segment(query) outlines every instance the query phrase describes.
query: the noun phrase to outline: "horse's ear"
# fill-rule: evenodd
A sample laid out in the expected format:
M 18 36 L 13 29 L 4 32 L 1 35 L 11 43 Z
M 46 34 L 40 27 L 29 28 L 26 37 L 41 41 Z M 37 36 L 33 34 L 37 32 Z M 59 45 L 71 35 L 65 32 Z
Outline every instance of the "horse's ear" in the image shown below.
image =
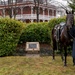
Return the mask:
M 74 14 L 74 10 L 72 10 L 72 14 Z
M 68 14 L 68 11 L 66 9 L 66 14 Z

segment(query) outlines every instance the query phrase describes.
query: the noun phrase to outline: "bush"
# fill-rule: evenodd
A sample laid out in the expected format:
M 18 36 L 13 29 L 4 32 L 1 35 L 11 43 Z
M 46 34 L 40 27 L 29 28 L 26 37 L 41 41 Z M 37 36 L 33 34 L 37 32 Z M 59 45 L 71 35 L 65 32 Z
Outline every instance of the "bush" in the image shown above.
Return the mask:
M 1 18 L 0 21 L 0 56 L 7 56 L 13 54 L 13 53 L 16 49 L 17 44 L 19 40 L 19 38 L 21 34 L 24 27 L 24 23 L 23 23 L 19 21 L 7 18 L 3 19 L 5 18 Z
M 49 29 L 53 29 L 54 26 L 62 22 L 65 22 L 66 21 L 66 17 L 62 17 L 58 18 L 54 18 L 49 21 L 48 26 L 51 28 Z
M 20 43 L 27 42 L 35 42 L 46 43 L 50 43 L 50 31 L 48 25 L 49 24 L 45 22 L 43 23 L 31 23 L 27 25 L 25 29 L 20 38 Z
M 66 21 L 66 17 L 61 17 L 59 18 L 54 18 L 49 21 L 48 25 L 50 29 L 50 35 L 51 37 L 52 35 L 52 30 L 54 27 L 56 25 L 62 22 L 65 22 Z M 52 42 L 52 38 L 50 37 L 51 39 L 51 44 Z

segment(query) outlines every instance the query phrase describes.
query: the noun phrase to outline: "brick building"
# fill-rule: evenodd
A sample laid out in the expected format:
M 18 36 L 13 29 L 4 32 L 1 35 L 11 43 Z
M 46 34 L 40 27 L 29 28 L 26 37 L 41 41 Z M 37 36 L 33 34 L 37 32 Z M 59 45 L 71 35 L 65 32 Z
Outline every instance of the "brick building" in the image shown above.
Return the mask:
M 17 0 L 17 3 L 15 3 L 15 0 L 12 5 L 12 0 L 9 0 L 9 4 L 7 1 L 3 2 L 0 2 L 0 16 L 4 16 L 2 17 L 8 16 L 8 13 L 9 9 L 13 9 L 11 10 L 12 18 L 14 18 L 14 14 L 15 10 L 16 12 L 15 18 L 19 20 L 21 20 L 28 23 L 31 22 L 36 22 L 37 17 L 36 12 L 36 10 L 34 0 Z M 56 17 L 56 7 L 53 5 L 52 5 L 49 3 L 46 4 L 46 0 L 39 0 L 39 4 L 40 2 L 39 7 L 39 21 L 42 22 L 48 21 L 52 18 Z M 37 2 L 36 4 L 36 8 L 38 6 Z

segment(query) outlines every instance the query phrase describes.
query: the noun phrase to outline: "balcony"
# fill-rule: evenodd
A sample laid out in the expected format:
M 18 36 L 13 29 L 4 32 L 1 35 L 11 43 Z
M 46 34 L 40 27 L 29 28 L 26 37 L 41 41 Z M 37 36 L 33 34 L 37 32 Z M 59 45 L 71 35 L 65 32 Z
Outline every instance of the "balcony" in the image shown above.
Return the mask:
M 37 15 L 35 14 L 23 14 L 21 15 L 16 15 L 16 19 L 36 19 L 37 17 Z M 55 16 L 42 15 L 39 15 L 39 20 L 49 20 L 55 17 Z

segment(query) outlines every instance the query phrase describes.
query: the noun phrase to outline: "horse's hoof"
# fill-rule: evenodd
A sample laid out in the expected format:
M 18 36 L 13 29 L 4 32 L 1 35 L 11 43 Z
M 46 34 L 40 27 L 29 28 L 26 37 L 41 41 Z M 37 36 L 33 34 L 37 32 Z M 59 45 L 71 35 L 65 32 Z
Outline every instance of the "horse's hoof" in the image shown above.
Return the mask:
M 56 59 L 51 59 L 54 60 Z
M 72 65 L 75 66 L 75 64 Z
M 68 65 L 65 64 L 64 66 L 66 67 Z
M 62 62 L 64 62 L 64 58 L 62 58 Z

